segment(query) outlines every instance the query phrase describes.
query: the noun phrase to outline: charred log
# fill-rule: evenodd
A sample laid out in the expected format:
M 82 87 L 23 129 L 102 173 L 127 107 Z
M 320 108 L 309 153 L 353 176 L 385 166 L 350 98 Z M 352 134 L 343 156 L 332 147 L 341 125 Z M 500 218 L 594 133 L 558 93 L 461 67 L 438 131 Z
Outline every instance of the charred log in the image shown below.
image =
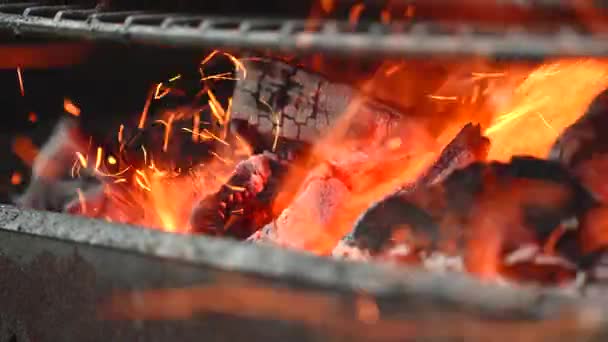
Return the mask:
M 312 144 L 345 116 L 350 115 L 356 116 L 357 120 L 350 120 L 342 134 L 346 136 L 373 138 L 379 142 L 383 141 L 395 127 L 399 126 L 399 122 L 404 116 L 399 110 L 364 95 L 349 85 L 331 82 L 321 75 L 297 66 L 273 59 L 257 59 L 253 61 L 244 61 L 248 76 L 237 82 L 233 98 L 232 117 L 236 124 L 245 122 L 262 136 L 265 149 L 270 150 L 276 139 L 280 139 L 278 146 L 284 141 L 293 141 Z
M 434 249 L 439 239 L 439 228 L 438 223 L 431 213 L 421 207 L 408 195 L 442 181 L 456 170 L 467 166 L 475 161 L 484 160 L 487 155 L 490 140 L 481 135 L 480 125 L 467 124 L 444 149 L 435 163 L 413 184 L 408 185 L 402 190 L 371 207 L 357 222 L 353 230 L 334 253 L 336 255 L 356 253 L 352 249 L 363 249 L 365 254 L 377 255 L 384 249 L 390 249 L 397 245 L 406 243 L 411 252 Z M 428 192 L 429 196 L 436 197 L 435 192 Z M 397 237 L 410 236 L 406 241 Z M 439 200 L 432 199 L 435 204 Z

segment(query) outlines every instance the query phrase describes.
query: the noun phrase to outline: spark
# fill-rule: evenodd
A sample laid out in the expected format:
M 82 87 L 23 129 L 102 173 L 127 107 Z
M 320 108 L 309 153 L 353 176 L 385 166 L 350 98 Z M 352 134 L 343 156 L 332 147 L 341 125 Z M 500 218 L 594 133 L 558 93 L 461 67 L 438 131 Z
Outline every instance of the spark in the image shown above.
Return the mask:
M 437 100 L 450 101 L 456 101 L 458 98 L 455 96 L 449 96 L 431 95 L 427 95 L 427 97 L 433 99 Z
M 110 155 L 107 158 L 107 162 L 111 165 L 115 165 L 117 162 L 116 158 Z
M 118 136 L 117 135 L 118 143 L 121 144 L 122 144 L 124 131 L 124 126 L 122 123 L 119 127 Z
M 79 164 L 78 159 L 75 159 L 72 165 L 71 170 L 71 176 L 72 178 L 76 178 L 79 171 Z
M 162 82 L 157 84 L 156 89 L 154 95 L 154 99 L 160 99 L 170 93 L 170 89 L 168 88 L 163 88 L 163 84 Z M 161 91 L 162 88 L 162 93 Z
M 32 112 L 30 112 L 28 116 L 28 120 L 33 123 L 37 122 L 38 119 L 36 113 Z
M 523 116 L 530 112 L 530 111 L 535 104 L 530 103 L 530 104 L 520 106 L 520 107 L 513 111 L 499 117 L 498 120 L 485 131 L 484 134 L 491 134 L 499 130 L 506 125 Z
M 232 185 L 228 183 L 226 183 L 225 186 L 231 190 L 239 192 L 242 192 L 246 190 L 246 188 L 244 187 Z
M 77 117 L 80 116 L 81 110 L 76 104 L 69 99 L 68 98 L 64 98 L 64 108 L 65 112 Z
M 102 160 L 103 149 L 100 147 L 97 148 L 96 159 L 95 166 L 95 170 L 97 170 L 100 168 Z
M 233 210 L 230 212 L 233 214 L 239 214 L 239 215 L 244 213 L 244 209 L 242 207 L 241 209 Z
M 181 74 L 179 74 L 173 77 L 174 78 L 169 79 L 169 82 L 173 82 L 181 78 Z
M 275 134 L 274 138 L 273 143 L 272 151 L 275 152 L 277 147 L 280 134 L 280 125 L 282 117 L 282 112 L 277 112 L 273 111 L 272 107 L 266 102 L 262 100 L 259 101 L 266 106 L 272 114 L 272 117 L 275 118 L 274 128 Z
M 119 177 L 126 172 L 131 169 L 131 166 L 127 166 L 126 168 L 122 170 L 115 173 L 106 173 L 100 170 L 95 170 L 96 173 L 104 177 L 112 178 L 116 178 Z
M 351 26 L 355 26 L 359 20 L 360 17 L 366 6 L 362 3 L 358 3 L 353 6 L 350 10 L 349 15 L 349 22 Z
M 486 73 L 480 72 L 472 72 L 471 75 L 474 78 L 480 79 L 485 78 L 498 78 L 503 77 L 507 74 L 503 72 Z
M 143 153 L 144 161 L 144 165 L 147 165 L 148 161 L 147 163 L 147 151 L 143 145 L 141 147 Z
M 84 214 L 88 211 L 87 210 L 85 198 L 83 193 L 81 189 L 79 188 L 76 189 L 79 202 L 81 209 L 81 213 Z
M 234 56 L 226 52 L 224 52 L 223 55 L 230 59 L 233 64 L 234 64 L 236 71 L 241 70 L 243 73 L 243 77 L 244 79 L 247 78 L 247 71 L 245 67 L 241 61 Z
M 242 150 L 242 155 L 250 156 L 254 153 L 253 152 L 252 148 L 249 143 L 248 143 L 238 134 L 234 134 L 235 137 L 240 146 L 238 150 L 237 149 L 237 153 L 240 153 Z
M 545 126 L 557 136 L 558 134 L 558 133 L 549 123 L 543 115 L 540 112 L 536 114 L 541 120 Z
M 162 120 L 156 120 L 155 122 L 162 123 L 165 127 L 164 137 L 163 142 L 163 146 L 162 150 L 163 152 L 167 152 L 169 139 L 171 134 L 173 121 L 175 116 L 175 114 L 171 114 L 166 122 Z
M 227 146 L 231 145 L 226 141 L 217 136 L 207 129 L 203 129 L 203 131 L 196 134 L 203 140 L 215 140 Z M 185 131 L 194 134 L 193 130 L 187 128 L 183 128 L 181 129 Z
M 113 184 L 114 182 L 114 184 L 123 183 L 127 182 L 127 179 L 123 178 L 119 178 L 119 179 L 114 180 Z
M 16 185 L 17 185 L 21 184 L 23 180 L 22 175 L 18 172 L 13 172 L 13 173 L 11 176 L 11 184 Z
M 76 152 L 76 155 L 79 161 L 80 161 L 80 165 L 85 168 L 86 168 L 88 164 L 87 159 L 81 152 Z
M 154 91 L 151 89 L 149 92 L 148 96 L 144 105 L 144 107 L 141 114 L 138 126 L 139 130 L 144 128 L 148 113 L 151 102 L 154 95 Z
M 231 118 L 232 104 L 232 98 L 231 96 L 228 100 L 228 104 L 227 108 L 225 112 L 226 117 L 225 118 L 226 123 L 229 123 Z M 226 124 L 223 126 L 222 139 L 227 139 L 229 126 L 230 125 Z
M 214 50 L 201 61 L 200 66 L 202 66 L 209 62 L 213 57 L 219 53 L 219 51 L 218 50 Z
M 202 75 L 201 81 L 204 81 L 216 79 L 223 80 L 239 80 L 233 77 L 232 77 L 230 72 L 226 72 L 218 74 L 206 76 L 204 76 L 204 74 L 201 69 L 201 77 Z
M 220 161 L 228 165 L 232 163 L 227 159 L 221 157 L 216 153 L 212 151 L 210 153 L 216 158 Z
M 150 183 L 146 175 L 143 171 L 139 170 L 136 170 L 136 176 L 135 178 L 138 185 L 143 189 L 150 192 L 151 190 Z
M 393 65 L 384 72 L 385 76 L 390 76 L 396 72 L 403 67 L 403 64 L 401 63 L 397 64 L 395 64 Z
M 198 142 L 200 126 L 200 114 L 198 111 L 194 114 L 193 119 L 192 137 L 192 141 L 196 143 L 197 142 Z
M 221 105 L 211 90 L 207 90 L 207 94 L 209 98 L 208 104 L 209 104 L 211 111 L 213 115 L 217 120 L 219 124 L 224 125 L 226 122 L 226 113 Z
M 20 67 L 17 67 L 17 75 L 19 86 L 21 96 L 23 96 L 25 95 L 24 84 L 22 75 L 22 71 Z

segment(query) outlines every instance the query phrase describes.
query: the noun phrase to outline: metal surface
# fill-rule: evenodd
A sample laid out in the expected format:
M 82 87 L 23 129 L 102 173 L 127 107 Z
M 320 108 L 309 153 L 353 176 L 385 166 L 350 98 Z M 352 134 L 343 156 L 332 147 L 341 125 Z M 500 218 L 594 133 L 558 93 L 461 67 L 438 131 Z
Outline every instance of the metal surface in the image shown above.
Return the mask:
M 76 341 L 143 340 L 147 341 L 254 340 L 400 340 L 425 337 L 435 341 L 468 338 L 487 340 L 501 329 L 501 337 L 513 339 L 524 336 L 530 341 L 604 338 L 602 306 L 554 292 L 489 286 L 460 275 L 433 275 L 372 264 L 350 264 L 268 247 L 227 240 L 178 235 L 52 213 L 24 210 L 0 205 L 0 340 L 31 341 Z
M 510 27 L 488 30 L 465 24 L 447 29 L 435 23 L 397 23 L 386 25 L 378 23 L 359 24 L 355 30 L 347 22 L 323 21 L 318 22 L 298 20 L 224 18 L 133 12 L 105 12 L 68 6 L 39 6 L 29 3 L 0 4 L 0 29 L 7 30 L 19 35 L 41 35 L 51 37 L 76 38 L 189 47 L 240 48 L 270 49 L 283 52 L 313 53 L 318 52 L 353 55 L 382 56 L 461 55 L 479 55 L 509 58 L 527 58 L 531 59 L 560 56 L 608 56 L 608 40 L 606 36 L 584 33 L 572 27 L 563 26 L 543 31 L 534 32 L 522 27 Z

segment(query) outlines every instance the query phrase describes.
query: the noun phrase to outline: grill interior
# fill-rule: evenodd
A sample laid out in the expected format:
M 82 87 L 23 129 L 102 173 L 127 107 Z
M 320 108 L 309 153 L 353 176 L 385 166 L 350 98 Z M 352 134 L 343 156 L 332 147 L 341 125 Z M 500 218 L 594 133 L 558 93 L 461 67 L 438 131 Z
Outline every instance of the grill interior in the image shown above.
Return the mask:
M 606 337 L 605 305 L 547 290 L 488 286 L 470 278 L 439 275 L 412 274 L 384 265 L 338 262 L 266 247 L 197 236 L 182 236 L 50 213 L 0 206 L 0 272 L 9 276 L 0 282 L 0 300 L 8 309 L 0 310 L 0 341 L 121 340 L 224 340 L 228 339 L 269 340 L 402 340 L 403 336 L 416 340 L 466 340 L 517 339 L 519 329 L 533 341 L 587 339 L 602 341 Z M 200 59 L 214 49 L 244 51 L 250 54 L 292 54 L 303 58 L 320 53 L 333 58 L 363 58 L 372 66 L 383 58 L 469 57 L 484 56 L 494 60 L 513 59 L 526 62 L 559 57 L 603 57 L 608 55 L 608 34 L 582 24 L 577 12 L 565 1 L 506 1 L 502 4 L 538 14 L 543 19 L 532 23 L 507 19 L 501 24 L 473 15 L 461 17 L 444 9 L 451 3 L 440 0 L 423 2 L 403 1 L 403 5 L 420 5 L 420 19 L 381 23 L 376 15 L 385 2 L 367 2 L 367 10 L 356 24 L 349 23 L 347 9 L 320 19 L 308 20 L 311 3 L 282 1 L 224 1 L 220 4 L 167 3 L 76 3 L 0 3 L 0 32 L 12 54 L 20 57 L 6 60 L 0 75 L 1 90 L 8 95 L 0 104 L 12 116 L 1 129 L 0 144 L 6 146 L 0 170 L 4 176 L 16 170 L 27 176 L 30 167 L 10 152 L 15 136 L 26 136 L 41 146 L 63 112 L 63 98 L 75 99 L 87 112 L 81 117 L 83 129 L 101 143 L 127 116 L 141 111 L 151 83 L 197 68 Z M 176 302 L 195 302 L 201 294 L 207 295 L 196 316 L 186 312 L 183 320 L 167 320 L 147 315 L 171 310 Z M 15 187 L 4 177 L 0 202 L 10 203 L 15 195 L 23 192 L 27 179 Z M 20 96 L 14 69 L 26 62 L 33 66 L 24 70 L 25 96 Z M 114 300 L 122 303 L 121 309 L 101 318 L 98 310 Z M 595 1 L 592 9 L 601 15 L 606 11 L 604 2 Z M 382 320 L 368 312 L 372 301 Z M 45 51 L 48 63 L 39 63 L 37 56 Z M 24 120 L 30 112 L 38 116 L 35 122 Z M 339 1 L 339 5 L 350 8 L 355 1 Z M 484 1 L 470 2 L 483 9 Z

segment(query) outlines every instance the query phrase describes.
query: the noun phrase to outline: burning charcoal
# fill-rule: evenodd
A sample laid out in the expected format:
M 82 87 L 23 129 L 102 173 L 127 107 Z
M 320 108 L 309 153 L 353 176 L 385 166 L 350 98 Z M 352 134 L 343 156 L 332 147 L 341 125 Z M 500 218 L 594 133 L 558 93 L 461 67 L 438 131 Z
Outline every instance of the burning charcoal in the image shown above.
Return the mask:
M 490 145 L 490 140 L 482 135 L 480 125 L 476 125 L 469 123 L 463 127 L 457 135 L 443 150 L 439 158 L 422 178 L 421 182 L 425 185 L 432 185 L 441 182 L 455 170 L 464 168 L 474 162 L 486 160 Z
M 277 184 L 281 179 L 281 175 L 284 171 L 284 166 L 276 160 L 276 157 L 269 154 L 262 155 L 255 155 L 237 165 L 232 177 L 214 194 L 208 196 L 198 203 L 191 214 L 190 223 L 194 232 L 205 233 L 213 235 L 226 235 L 242 239 L 246 238 L 272 220 L 272 203 L 278 189 Z
M 514 279 L 539 282 L 572 280 L 576 275 L 571 264 L 578 261 L 572 259 L 581 253 L 567 249 L 576 240 L 569 230 L 576 228 L 577 218 L 581 216 L 595 204 L 591 197 L 573 177 L 557 163 L 530 158 L 513 158 L 510 164 L 492 163 L 474 172 L 480 178 L 467 206 L 467 240 L 465 248 L 465 264 L 468 271 L 485 278 L 494 277 L 498 274 Z M 509 261 L 514 253 L 520 251 L 523 246 L 530 246 L 544 250 L 517 262 Z M 454 174 L 446 183 L 453 182 L 462 176 L 466 169 Z M 538 260 L 548 261 L 547 257 L 552 260 L 567 260 L 567 262 L 542 263 Z M 457 195 L 447 202 L 454 203 L 459 201 Z M 447 191 L 448 197 L 454 196 L 451 191 Z M 459 189 L 452 183 L 451 190 Z
M 372 255 L 377 255 L 383 250 L 397 244 L 406 244 L 412 249 L 432 249 L 438 240 L 439 228 L 432 216 L 403 197 L 395 196 L 382 201 L 366 212 L 363 218 L 357 223 L 353 232 L 349 239 L 356 241 L 356 246 L 367 251 Z
M 580 117 L 577 121 L 563 132 L 551 149 L 549 159 L 556 160 L 569 167 L 574 167 L 581 162 L 589 159 L 595 154 L 608 153 L 608 137 L 603 130 L 608 126 L 608 89 L 597 96 L 590 105 L 584 115 Z
M 322 164 L 311 172 L 309 176 L 303 183 L 295 198 L 284 211 L 273 222 L 269 224 L 259 233 L 252 236 L 249 241 L 267 242 L 289 247 L 324 253 L 332 248 L 335 243 L 331 235 L 331 227 L 328 226 L 339 212 L 350 194 L 350 190 L 333 171 L 333 167 L 327 164 Z
M 428 248 L 437 243 L 439 231 L 438 224 L 430 214 L 412 202 L 405 194 L 414 192 L 418 188 L 423 188 L 440 182 L 455 170 L 465 167 L 472 163 L 486 158 L 489 146 L 489 140 L 481 134 L 480 125 L 467 124 L 450 143 L 444 149 L 437 160 L 425 174 L 414 184 L 407 187 L 395 195 L 389 197 L 370 208 L 355 225 L 353 232 L 346 237 L 354 242 L 354 248 L 361 249 L 372 255 L 376 255 L 385 248 L 393 248 L 393 244 L 402 245 L 407 241 L 399 240 L 398 236 L 410 235 L 413 240 L 408 241 L 409 250 L 413 252 Z M 333 255 L 340 254 L 338 250 Z

